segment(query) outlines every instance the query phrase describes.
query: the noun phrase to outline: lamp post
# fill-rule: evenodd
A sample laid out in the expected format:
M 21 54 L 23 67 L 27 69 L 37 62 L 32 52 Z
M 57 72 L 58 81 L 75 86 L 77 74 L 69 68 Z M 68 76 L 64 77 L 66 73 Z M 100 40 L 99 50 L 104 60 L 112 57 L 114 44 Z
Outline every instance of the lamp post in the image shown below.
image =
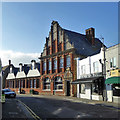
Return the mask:
M 104 89 L 103 93 L 104 101 L 107 101 L 107 94 L 105 81 L 106 79 L 106 58 L 105 54 L 106 48 L 104 44 L 104 38 L 103 37 L 101 38 L 103 42 L 102 46 L 103 44 L 102 48 L 103 46 L 103 62 L 102 66 L 104 79 Z

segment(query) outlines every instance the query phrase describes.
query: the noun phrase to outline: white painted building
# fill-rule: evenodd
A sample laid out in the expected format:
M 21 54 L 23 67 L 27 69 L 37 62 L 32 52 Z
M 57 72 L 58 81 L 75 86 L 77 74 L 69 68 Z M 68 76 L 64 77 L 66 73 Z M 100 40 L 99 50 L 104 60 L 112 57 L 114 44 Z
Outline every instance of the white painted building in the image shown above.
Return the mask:
M 78 57 L 77 60 L 77 80 L 74 81 L 73 84 L 77 84 L 77 97 L 79 98 L 83 98 L 95 100 L 103 100 L 103 95 L 104 78 L 102 74 L 103 70 L 102 72 L 102 64 L 100 63 L 103 63 L 103 49 L 102 47 L 100 53 L 96 54 L 97 55 L 90 56 L 81 60 Z

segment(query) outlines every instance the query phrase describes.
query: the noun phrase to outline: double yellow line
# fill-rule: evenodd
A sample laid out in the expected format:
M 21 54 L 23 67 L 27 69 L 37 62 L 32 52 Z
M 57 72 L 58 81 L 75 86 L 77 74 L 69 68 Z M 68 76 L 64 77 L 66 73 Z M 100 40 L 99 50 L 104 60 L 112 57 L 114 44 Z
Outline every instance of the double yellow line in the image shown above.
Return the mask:
M 25 107 L 35 120 L 43 120 L 38 116 L 25 104 L 21 101 L 17 99 L 17 101 L 24 105 Z

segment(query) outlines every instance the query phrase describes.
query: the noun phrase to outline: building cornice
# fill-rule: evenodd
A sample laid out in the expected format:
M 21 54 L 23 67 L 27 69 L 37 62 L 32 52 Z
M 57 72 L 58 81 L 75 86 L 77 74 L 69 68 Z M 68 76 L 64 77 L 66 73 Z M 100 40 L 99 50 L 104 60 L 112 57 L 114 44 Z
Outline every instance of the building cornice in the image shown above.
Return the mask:
M 73 49 L 69 49 L 64 51 L 59 52 L 49 55 L 41 57 L 38 58 L 40 59 L 51 58 L 52 57 L 60 55 L 71 52 L 75 52 L 76 49 L 75 48 L 71 48 Z

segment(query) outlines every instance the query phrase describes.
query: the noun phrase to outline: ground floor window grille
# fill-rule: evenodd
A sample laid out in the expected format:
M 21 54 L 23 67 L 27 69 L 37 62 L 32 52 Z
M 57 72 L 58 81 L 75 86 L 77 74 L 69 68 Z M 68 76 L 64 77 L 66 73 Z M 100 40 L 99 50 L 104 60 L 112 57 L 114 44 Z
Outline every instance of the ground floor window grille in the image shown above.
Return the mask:
M 43 86 L 44 90 L 50 90 L 50 79 L 49 78 L 45 78 L 43 82 Z
M 54 86 L 55 88 L 53 89 L 58 90 L 62 90 L 63 88 L 62 78 L 60 77 L 56 77 L 55 79 Z

